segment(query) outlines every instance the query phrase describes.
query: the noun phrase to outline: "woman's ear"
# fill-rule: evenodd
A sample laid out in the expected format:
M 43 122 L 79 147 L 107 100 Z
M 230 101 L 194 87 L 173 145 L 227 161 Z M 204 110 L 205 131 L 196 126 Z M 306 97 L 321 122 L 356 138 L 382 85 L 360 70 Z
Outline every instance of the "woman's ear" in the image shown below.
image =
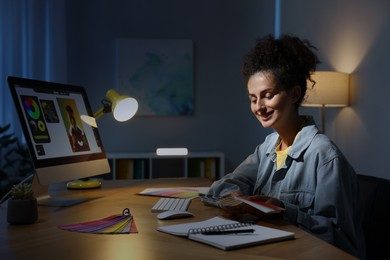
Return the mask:
M 295 103 L 300 99 L 301 95 L 301 87 L 298 85 L 297 85 L 293 87 L 291 91 L 291 94 L 292 102 Z

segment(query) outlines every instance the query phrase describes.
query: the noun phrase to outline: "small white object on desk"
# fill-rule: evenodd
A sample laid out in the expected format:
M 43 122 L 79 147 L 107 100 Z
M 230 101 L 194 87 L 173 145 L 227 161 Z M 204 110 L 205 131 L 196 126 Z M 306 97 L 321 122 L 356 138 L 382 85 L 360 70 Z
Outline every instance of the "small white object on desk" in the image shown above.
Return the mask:
M 187 211 L 164 211 L 166 212 L 159 213 L 157 216 L 157 218 L 161 220 L 168 219 L 184 218 L 189 217 L 193 217 L 193 214 Z

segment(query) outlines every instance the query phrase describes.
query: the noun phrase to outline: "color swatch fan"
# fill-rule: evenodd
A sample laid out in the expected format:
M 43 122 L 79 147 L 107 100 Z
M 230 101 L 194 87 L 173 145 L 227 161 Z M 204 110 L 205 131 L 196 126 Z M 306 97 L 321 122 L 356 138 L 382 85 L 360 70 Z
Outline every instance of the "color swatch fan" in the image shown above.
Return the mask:
M 124 209 L 122 214 L 118 214 L 107 217 L 102 219 L 91 221 L 73 224 L 59 225 L 58 228 L 65 230 L 85 233 L 106 234 L 121 234 L 138 233 L 133 217 L 130 213 L 129 209 Z

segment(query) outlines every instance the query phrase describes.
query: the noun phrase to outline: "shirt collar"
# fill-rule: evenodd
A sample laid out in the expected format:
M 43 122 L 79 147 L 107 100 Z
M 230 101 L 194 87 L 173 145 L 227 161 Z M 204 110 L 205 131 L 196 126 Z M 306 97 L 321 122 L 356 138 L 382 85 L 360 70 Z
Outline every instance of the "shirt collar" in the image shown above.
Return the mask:
M 315 124 L 314 119 L 310 116 L 303 116 L 305 121 L 303 128 L 301 130 L 299 135 L 294 142 L 289 152 L 288 151 L 288 155 L 294 159 L 299 158 L 302 153 L 306 150 L 312 141 L 314 137 L 319 131 L 319 130 Z M 276 161 L 276 154 L 275 149 L 278 144 L 279 140 L 279 135 L 275 132 L 270 138 L 270 144 L 267 149 L 266 153 L 272 161 Z

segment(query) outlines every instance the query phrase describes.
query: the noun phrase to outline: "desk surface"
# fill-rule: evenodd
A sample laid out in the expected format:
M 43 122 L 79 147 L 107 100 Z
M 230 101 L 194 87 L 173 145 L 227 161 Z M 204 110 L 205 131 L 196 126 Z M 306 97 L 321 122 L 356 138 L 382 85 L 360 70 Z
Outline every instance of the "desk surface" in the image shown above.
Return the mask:
M 194 199 L 188 209 L 196 216 L 192 218 L 169 220 L 158 220 L 155 213 L 151 213 L 150 208 L 158 201 L 158 197 L 136 195 L 143 189 L 153 187 L 210 186 L 209 180 L 190 178 L 192 179 L 162 179 L 127 181 L 109 181 L 103 182 L 103 188 L 99 189 L 78 191 L 72 190 L 67 190 L 62 186 L 53 192 L 65 197 L 82 196 L 89 197 L 102 196 L 97 199 L 73 206 L 61 208 L 39 206 L 39 221 L 31 225 L 9 225 L 6 221 L 6 205 L 0 207 L 0 251 L 1 259 L 126 259 L 152 260 L 157 259 L 253 259 L 354 259 L 350 255 L 294 226 L 285 223 L 280 220 L 275 220 L 258 223 L 268 226 L 294 232 L 297 239 L 230 251 L 225 251 L 184 238 L 155 231 L 157 226 L 204 220 L 222 214 L 220 209 L 204 206 L 199 199 Z M 139 232 L 138 234 L 129 234 L 109 235 L 80 233 L 61 230 L 57 226 L 61 224 L 67 224 L 93 220 L 120 213 L 126 207 L 130 208 Z

